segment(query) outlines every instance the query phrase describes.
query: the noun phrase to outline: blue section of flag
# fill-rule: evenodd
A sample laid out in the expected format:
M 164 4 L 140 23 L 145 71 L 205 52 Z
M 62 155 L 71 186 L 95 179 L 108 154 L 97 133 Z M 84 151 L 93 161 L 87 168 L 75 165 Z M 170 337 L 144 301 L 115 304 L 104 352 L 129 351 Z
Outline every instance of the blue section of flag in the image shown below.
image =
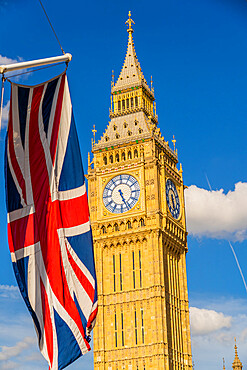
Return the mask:
M 44 128 L 46 135 L 47 136 L 49 124 L 50 117 L 53 100 L 58 81 L 58 79 L 56 78 L 48 83 L 45 93 L 42 106 L 42 113 Z
M 16 278 L 20 291 L 21 294 L 30 313 L 32 317 L 34 323 L 38 334 L 38 339 L 40 342 L 41 336 L 41 331 L 39 322 L 37 317 L 34 311 L 31 306 L 30 301 L 28 297 L 28 288 L 27 290 L 28 285 L 27 281 L 28 277 L 28 265 L 29 257 L 26 257 L 21 259 L 14 263 L 13 262 L 13 267 Z
M 63 191 L 68 190 L 82 186 L 84 183 L 84 176 L 81 157 L 79 144 L 78 139 L 73 113 L 72 113 L 70 130 L 69 135 L 66 152 L 59 184 L 59 191 Z M 69 173 L 73 173 L 73 176 L 68 176 Z
M 5 146 L 5 162 L 4 166 L 5 168 L 5 172 L 6 202 L 7 212 L 11 212 L 18 209 L 23 208 L 22 204 L 21 203 L 21 198 L 14 181 L 10 171 L 9 164 L 7 160 L 7 139 L 6 137 Z
M 91 245 L 92 243 L 92 235 L 91 230 L 81 235 L 76 235 L 71 237 L 67 237 L 68 240 L 74 251 L 75 251 L 79 258 L 82 262 L 87 268 L 90 272 L 93 277 L 95 278 L 95 271 L 93 254 L 89 254 L 86 246 Z
M 20 131 L 21 139 L 23 147 L 25 147 L 25 139 L 26 121 L 27 113 L 29 94 L 30 90 L 31 89 L 20 86 L 18 88 L 18 103 L 19 115 Z
M 54 316 L 57 335 L 58 349 L 58 369 L 61 370 L 63 369 L 74 361 L 79 357 L 82 355 L 81 351 L 74 336 L 71 331 L 67 324 L 61 318 L 56 311 L 55 309 L 54 312 Z

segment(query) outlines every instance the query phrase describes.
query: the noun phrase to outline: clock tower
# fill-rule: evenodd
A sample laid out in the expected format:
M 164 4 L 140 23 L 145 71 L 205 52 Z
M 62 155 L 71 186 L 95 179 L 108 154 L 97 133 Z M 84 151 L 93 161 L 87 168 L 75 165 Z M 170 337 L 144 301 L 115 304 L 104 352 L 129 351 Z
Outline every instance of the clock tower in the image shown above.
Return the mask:
M 145 79 L 135 51 L 133 39 L 133 21 L 129 12 L 127 52 L 121 72 L 116 82 L 112 81 L 110 120 L 103 135 L 98 142 L 93 141 L 93 161 L 89 158 L 88 179 L 90 212 L 93 232 L 98 288 L 99 309 L 94 334 L 94 370 L 146 370 L 150 369 L 159 370 L 192 369 L 191 347 L 186 268 L 186 258 L 187 248 L 182 167 L 177 169 L 178 159 L 174 141 L 174 151 L 170 148 L 168 142 L 164 140 L 159 129 L 153 87 L 149 87 Z

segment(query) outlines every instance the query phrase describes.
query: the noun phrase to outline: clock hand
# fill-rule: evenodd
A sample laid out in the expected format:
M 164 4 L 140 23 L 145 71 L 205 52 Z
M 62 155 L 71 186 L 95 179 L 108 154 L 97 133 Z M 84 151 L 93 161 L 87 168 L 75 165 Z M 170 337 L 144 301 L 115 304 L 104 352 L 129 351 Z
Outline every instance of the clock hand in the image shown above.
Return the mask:
M 175 206 L 174 196 L 175 195 L 171 194 L 171 197 L 173 205 L 173 209 L 177 208 Z
M 124 198 L 123 193 L 121 189 L 118 189 L 119 192 L 121 197 L 127 208 L 128 210 L 129 207 Z

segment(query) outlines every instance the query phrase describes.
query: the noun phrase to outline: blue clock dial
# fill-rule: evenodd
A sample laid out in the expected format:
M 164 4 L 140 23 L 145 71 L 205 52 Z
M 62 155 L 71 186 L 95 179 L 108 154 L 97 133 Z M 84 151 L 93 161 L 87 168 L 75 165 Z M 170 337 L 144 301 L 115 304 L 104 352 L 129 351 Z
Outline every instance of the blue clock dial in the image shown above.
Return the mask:
M 168 206 L 169 209 L 172 216 L 176 219 L 178 219 L 180 214 L 180 203 L 179 198 L 176 187 L 174 183 L 171 179 L 168 179 L 166 182 L 166 198 Z
M 105 206 L 110 212 L 115 213 L 123 213 L 128 211 L 134 207 L 137 202 L 139 198 L 140 192 L 140 187 L 138 181 L 132 176 L 127 174 L 123 174 L 114 177 L 107 183 L 104 189 L 103 194 L 103 202 Z

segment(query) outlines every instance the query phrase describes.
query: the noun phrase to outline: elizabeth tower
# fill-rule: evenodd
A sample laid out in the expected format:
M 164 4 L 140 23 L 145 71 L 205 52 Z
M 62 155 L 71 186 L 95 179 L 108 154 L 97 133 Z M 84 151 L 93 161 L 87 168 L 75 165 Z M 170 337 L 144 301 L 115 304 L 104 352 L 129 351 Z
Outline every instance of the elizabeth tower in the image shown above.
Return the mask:
M 159 370 L 192 369 L 191 347 L 186 269 L 186 257 L 187 247 L 182 168 L 177 169 L 178 160 L 176 149 L 172 150 L 162 136 L 159 128 L 153 86 L 149 87 L 145 79 L 135 52 L 133 37 L 133 21 L 129 12 L 127 52 L 121 72 L 116 82 L 112 81 L 110 120 L 103 135 L 97 143 L 93 142 L 93 161 L 89 160 L 88 178 L 90 211 L 93 231 L 98 287 L 99 310 L 94 333 L 94 370 L 144 370 L 152 369 Z

